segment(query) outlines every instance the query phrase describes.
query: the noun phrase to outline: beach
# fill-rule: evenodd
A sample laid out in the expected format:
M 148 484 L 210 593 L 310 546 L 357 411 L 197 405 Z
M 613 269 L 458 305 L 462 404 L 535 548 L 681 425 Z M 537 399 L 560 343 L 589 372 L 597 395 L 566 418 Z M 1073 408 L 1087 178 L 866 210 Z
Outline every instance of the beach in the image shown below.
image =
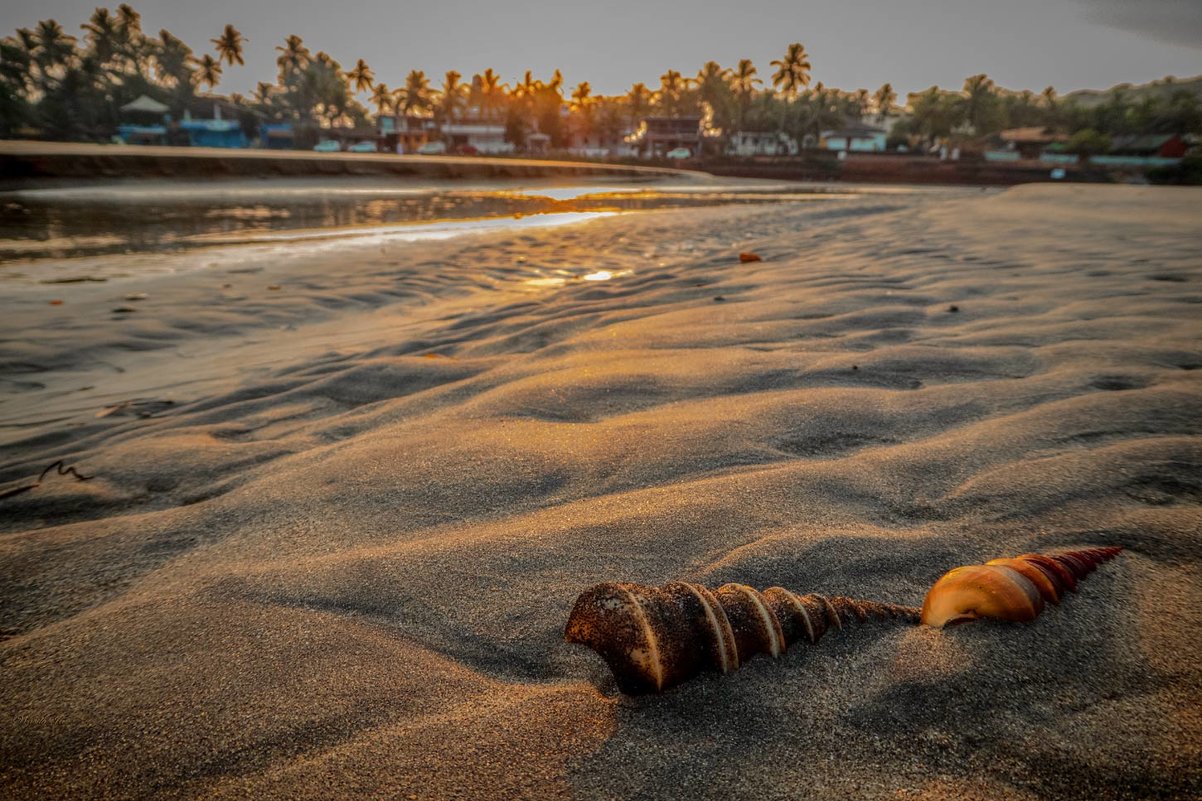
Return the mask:
M 1202 326 L 1202 189 L 1034 184 L 1010 189 L 870 193 L 818 202 L 656 209 L 435 238 L 240 245 L 173 271 L 143 251 L 103 281 L 9 283 L 0 310 L 0 798 L 747 798 L 1186 799 L 1202 796 Z M 1029 625 L 983 621 L 941 630 L 899 623 L 857 627 L 652 696 L 623 697 L 597 654 L 562 639 L 567 616 L 581 591 L 600 581 L 739 583 L 915 605 L 947 569 L 1031 551 L 1104 545 L 1126 549 Z M 56 460 L 89 478 L 48 473 Z

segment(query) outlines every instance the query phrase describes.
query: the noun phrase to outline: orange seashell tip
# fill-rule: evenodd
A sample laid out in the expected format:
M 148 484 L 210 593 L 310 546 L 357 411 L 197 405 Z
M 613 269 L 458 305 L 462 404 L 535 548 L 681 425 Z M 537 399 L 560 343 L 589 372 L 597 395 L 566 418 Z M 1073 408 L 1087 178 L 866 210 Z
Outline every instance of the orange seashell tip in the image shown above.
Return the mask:
M 1026 554 L 1012 558 L 995 559 L 985 564 L 955 568 L 940 578 L 925 597 L 920 622 L 937 628 L 985 617 L 1007 621 L 1030 622 L 1042 612 L 1045 602 L 1059 603 L 1066 590 L 1075 592 L 1079 581 L 1123 549 L 1117 546 L 1103 547 L 1038 554 Z

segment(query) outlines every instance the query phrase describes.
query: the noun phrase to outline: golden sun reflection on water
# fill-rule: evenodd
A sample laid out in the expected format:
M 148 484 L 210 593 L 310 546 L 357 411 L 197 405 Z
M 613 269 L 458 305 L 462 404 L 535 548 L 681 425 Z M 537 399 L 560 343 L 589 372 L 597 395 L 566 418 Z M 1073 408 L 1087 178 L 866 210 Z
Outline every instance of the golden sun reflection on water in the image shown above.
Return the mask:
M 584 274 L 577 274 L 562 270 L 557 271 L 558 275 L 544 276 L 528 279 L 524 282 L 528 287 L 541 288 L 564 286 L 569 283 L 581 281 L 600 282 L 633 275 L 634 271 L 630 269 L 621 270 L 598 270 Z

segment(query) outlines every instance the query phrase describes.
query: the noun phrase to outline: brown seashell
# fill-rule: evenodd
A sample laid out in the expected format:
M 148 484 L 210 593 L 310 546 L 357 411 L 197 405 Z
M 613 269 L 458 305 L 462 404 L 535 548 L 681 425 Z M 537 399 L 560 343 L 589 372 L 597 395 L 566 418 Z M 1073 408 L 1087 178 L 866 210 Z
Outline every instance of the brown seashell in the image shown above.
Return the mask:
M 1028 622 L 1040 614 L 1046 600 L 1058 604 L 1066 589 L 1075 593 L 1079 580 L 1121 551 L 1122 547 L 1112 546 L 1041 554 L 1027 554 L 1008 559 L 995 559 L 985 564 L 955 568 L 940 578 L 925 597 L 920 622 L 937 628 L 984 617 L 1010 621 Z
M 759 652 L 778 656 L 799 639 L 816 642 L 829 628 L 872 619 L 899 618 L 916 623 L 919 611 L 913 608 L 840 597 L 828 598 L 817 594 L 798 595 L 777 586 L 761 592 L 746 585 L 728 583 L 712 591 L 698 584 L 673 582 L 657 588 L 631 583 L 602 583 L 583 592 L 576 601 L 565 630 L 566 640 L 591 647 L 607 662 L 622 693 L 633 694 L 664 691 L 706 670 L 730 673 Z
M 739 259 L 741 263 L 759 262 L 763 260 L 757 253 L 751 252 L 741 252 L 739 255 Z

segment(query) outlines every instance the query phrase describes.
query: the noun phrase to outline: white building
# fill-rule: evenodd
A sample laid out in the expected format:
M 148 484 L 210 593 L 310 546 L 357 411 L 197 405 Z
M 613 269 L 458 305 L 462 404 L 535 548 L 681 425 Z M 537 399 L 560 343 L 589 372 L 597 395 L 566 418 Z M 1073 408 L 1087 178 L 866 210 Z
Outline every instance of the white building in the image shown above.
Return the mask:
M 505 140 L 505 127 L 501 125 L 476 123 L 446 123 L 441 128 L 441 135 L 452 152 L 465 148 L 474 148 L 476 152 L 489 155 L 508 154 L 514 152 L 514 144 Z
M 865 125 L 852 125 L 842 129 L 823 131 L 821 137 L 824 147 L 829 150 L 857 152 L 882 152 L 886 151 L 887 132 L 883 129 Z
M 727 146 L 727 155 L 744 157 L 763 156 L 793 156 L 798 154 L 798 148 L 796 141 L 781 131 L 758 132 L 754 131 L 737 131 L 730 136 Z

